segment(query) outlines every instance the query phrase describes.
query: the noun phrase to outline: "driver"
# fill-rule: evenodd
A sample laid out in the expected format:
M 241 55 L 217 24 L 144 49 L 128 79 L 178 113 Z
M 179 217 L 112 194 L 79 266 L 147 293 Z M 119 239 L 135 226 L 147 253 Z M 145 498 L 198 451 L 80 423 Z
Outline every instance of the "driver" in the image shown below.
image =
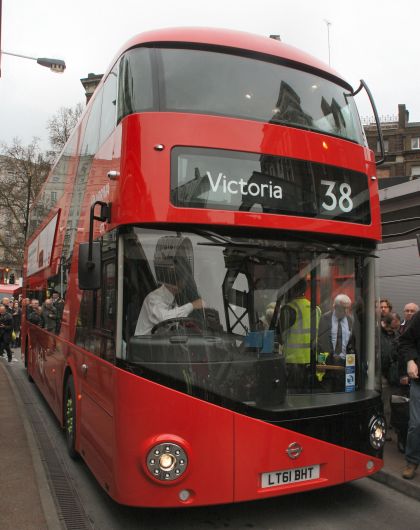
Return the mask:
M 196 309 L 202 309 L 204 306 L 204 302 L 198 295 L 193 277 L 191 269 L 184 257 L 175 256 L 171 255 L 170 249 L 168 243 L 164 242 L 167 245 L 157 246 L 154 260 L 155 264 L 156 277 L 161 284 L 158 288 L 149 293 L 146 297 L 141 308 L 135 331 L 135 335 L 143 335 L 150 334 L 154 326 L 167 320 L 187 317 Z M 185 300 L 185 296 L 188 291 L 187 299 L 194 300 L 186 303 L 177 303 Z

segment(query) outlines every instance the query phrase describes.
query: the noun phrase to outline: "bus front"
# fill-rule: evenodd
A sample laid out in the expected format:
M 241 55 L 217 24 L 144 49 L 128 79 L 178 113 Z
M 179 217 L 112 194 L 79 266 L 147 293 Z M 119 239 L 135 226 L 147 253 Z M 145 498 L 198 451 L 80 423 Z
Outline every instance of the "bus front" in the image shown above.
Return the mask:
M 154 506 L 197 505 L 243 501 L 333 485 L 372 474 L 380 469 L 385 432 L 378 373 L 374 268 L 376 242 L 381 236 L 374 155 L 367 148 L 350 86 L 333 72 L 300 53 L 273 40 L 231 32 L 192 31 L 150 34 L 123 53 L 118 65 L 117 140 L 121 145 L 120 173 L 113 192 L 112 221 L 118 232 L 117 354 L 116 393 L 119 402 L 116 432 L 118 449 L 114 495 L 121 503 Z M 321 328 L 321 321 L 333 313 L 336 299 L 347 300 L 343 335 L 335 324 Z

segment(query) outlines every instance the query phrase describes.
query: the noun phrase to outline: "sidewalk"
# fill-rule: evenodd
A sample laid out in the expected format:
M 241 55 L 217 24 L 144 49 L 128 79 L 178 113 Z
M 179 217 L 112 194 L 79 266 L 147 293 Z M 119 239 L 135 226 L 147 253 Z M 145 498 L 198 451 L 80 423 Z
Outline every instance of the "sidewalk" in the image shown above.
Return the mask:
M 420 500 L 420 465 L 415 476 L 412 480 L 407 480 L 402 478 L 401 474 L 406 464 L 404 454 L 398 451 L 396 440 L 397 436 L 393 431 L 392 434 L 392 441 L 386 443 L 384 453 L 384 466 L 381 471 L 371 476 L 372 479 L 382 483 L 404 494 L 414 498 Z
M 24 405 L 9 374 L 6 357 L 1 357 L 0 362 L 0 498 L 0 529 L 5 530 L 57 530 L 62 529 L 57 514 L 37 445 L 30 425 L 26 417 Z

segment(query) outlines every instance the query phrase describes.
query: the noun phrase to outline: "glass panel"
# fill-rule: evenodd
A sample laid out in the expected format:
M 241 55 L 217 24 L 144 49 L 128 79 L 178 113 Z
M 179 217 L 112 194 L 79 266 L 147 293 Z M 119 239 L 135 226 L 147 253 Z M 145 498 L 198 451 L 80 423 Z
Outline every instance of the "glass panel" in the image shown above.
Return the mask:
M 282 157 L 213 149 L 180 147 L 172 149 L 171 185 L 171 200 L 175 205 L 180 206 L 240 211 L 251 211 L 316 217 L 368 224 L 370 220 L 370 206 L 367 176 L 361 173 L 333 166 Z
M 72 173 L 72 165 L 74 165 L 77 143 L 77 133 L 75 133 L 66 145 L 58 160 L 49 175 L 43 187 L 43 191 L 38 197 L 31 208 L 29 218 L 28 239 L 43 222 L 50 212 L 56 205 L 63 195 L 65 187 L 68 181 L 68 175 Z
M 363 256 L 349 255 L 345 248 L 325 251 L 322 244 L 276 239 L 246 239 L 201 231 L 184 233 L 134 228 L 124 234 L 124 283 L 123 348 L 125 360 L 135 372 L 161 383 L 226 406 L 242 405 L 256 409 L 280 410 L 302 406 L 319 406 L 351 399 L 354 394 L 368 389 L 368 360 L 375 356 L 367 347 L 366 320 L 367 286 L 362 283 Z M 369 370 L 374 371 L 373 361 Z
M 153 91 L 151 61 L 151 50 L 148 48 L 138 48 L 129 51 L 123 56 L 120 62 L 119 71 L 118 108 L 118 122 L 127 114 L 153 109 Z
M 163 66 L 163 98 L 161 110 L 227 115 L 295 126 L 319 131 L 343 137 L 364 144 L 363 133 L 354 101 L 348 90 L 328 80 L 315 75 L 274 63 L 249 58 L 202 50 L 162 49 L 160 53 Z
M 101 113 L 103 90 L 102 88 L 99 93 L 95 93 L 93 103 L 89 115 L 84 134 L 80 153 L 82 156 L 87 155 L 95 155 L 99 144 L 99 137 Z
M 100 135 L 99 144 L 100 146 L 106 140 L 115 127 L 116 121 L 116 108 L 117 86 L 117 68 L 115 67 L 110 73 L 104 84 L 101 117 Z

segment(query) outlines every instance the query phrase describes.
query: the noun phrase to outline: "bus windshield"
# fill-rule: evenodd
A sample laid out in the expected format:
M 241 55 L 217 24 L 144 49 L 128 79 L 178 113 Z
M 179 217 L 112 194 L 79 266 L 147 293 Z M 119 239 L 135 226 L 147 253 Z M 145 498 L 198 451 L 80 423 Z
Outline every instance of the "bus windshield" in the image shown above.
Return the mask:
M 367 337 L 374 334 L 374 323 L 369 321 L 364 308 L 372 302 L 363 278 L 370 257 L 360 249 L 314 242 L 283 239 L 250 239 L 197 230 L 178 232 L 133 227 L 120 239 L 124 249 L 123 328 L 122 358 L 138 374 L 192 395 L 235 408 L 239 405 L 260 409 L 281 410 L 303 404 L 332 404 L 351 399 L 363 392 L 375 389 L 375 374 L 369 373 L 368 366 L 374 367 L 373 356 Z M 337 296 L 345 302 L 341 308 L 332 307 Z M 344 316 L 342 331 L 338 332 L 337 321 Z
M 364 136 L 354 99 L 348 89 L 318 75 L 280 64 L 243 56 L 207 50 L 199 50 L 160 48 L 136 48 L 127 52 L 120 61 L 119 118 L 134 112 L 155 110 L 228 116 L 302 128 L 333 135 L 364 144 Z M 159 97 L 157 93 L 153 71 L 158 72 Z M 156 62 L 157 68 L 151 66 Z

